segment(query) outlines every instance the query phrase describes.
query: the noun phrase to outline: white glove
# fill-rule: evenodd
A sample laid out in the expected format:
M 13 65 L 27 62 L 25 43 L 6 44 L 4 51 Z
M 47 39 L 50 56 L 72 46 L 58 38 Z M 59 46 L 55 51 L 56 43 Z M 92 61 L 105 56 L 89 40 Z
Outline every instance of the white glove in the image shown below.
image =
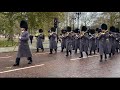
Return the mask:
M 18 38 L 21 39 L 21 37 Z

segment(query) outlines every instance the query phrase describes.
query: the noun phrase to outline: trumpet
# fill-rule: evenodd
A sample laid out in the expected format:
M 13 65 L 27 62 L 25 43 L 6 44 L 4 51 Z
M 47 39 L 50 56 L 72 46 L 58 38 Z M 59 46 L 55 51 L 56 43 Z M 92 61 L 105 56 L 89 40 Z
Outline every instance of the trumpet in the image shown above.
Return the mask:
M 84 36 L 86 32 L 81 32 L 80 35 L 80 37 L 83 37 Z

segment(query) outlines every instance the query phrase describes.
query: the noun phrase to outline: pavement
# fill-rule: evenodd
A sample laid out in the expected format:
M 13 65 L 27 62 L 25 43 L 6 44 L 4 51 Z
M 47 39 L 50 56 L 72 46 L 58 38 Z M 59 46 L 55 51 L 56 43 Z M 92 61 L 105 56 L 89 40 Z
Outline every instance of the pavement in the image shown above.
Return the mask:
M 1 53 L 4 52 L 11 52 L 18 51 L 18 46 L 15 46 L 11 47 L 0 47 L 0 51 Z M 32 45 L 29 40 L 29 46 L 31 50 L 35 50 L 36 48 L 36 39 L 34 38 Z M 43 41 L 43 45 L 45 49 L 49 49 L 49 42 L 46 36 L 44 43 Z M 58 44 L 58 49 L 60 49 L 60 41 Z

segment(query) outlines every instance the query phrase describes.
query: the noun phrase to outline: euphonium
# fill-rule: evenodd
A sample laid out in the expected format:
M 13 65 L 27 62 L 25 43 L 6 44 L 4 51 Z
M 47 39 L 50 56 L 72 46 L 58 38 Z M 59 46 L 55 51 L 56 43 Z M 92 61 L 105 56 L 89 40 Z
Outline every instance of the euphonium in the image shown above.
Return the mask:
M 81 32 L 80 34 L 80 38 L 81 37 L 85 35 L 85 32 Z

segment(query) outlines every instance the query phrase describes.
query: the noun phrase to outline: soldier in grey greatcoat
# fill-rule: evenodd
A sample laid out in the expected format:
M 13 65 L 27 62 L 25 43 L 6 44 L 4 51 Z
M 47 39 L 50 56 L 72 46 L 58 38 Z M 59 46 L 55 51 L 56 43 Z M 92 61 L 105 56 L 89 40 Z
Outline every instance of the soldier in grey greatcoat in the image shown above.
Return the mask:
M 109 36 L 109 40 L 110 42 L 109 47 L 110 45 L 109 50 L 110 50 L 109 57 L 111 57 L 111 53 L 113 56 L 115 54 L 115 50 L 116 46 L 115 48 L 116 44 L 116 38 L 114 34 L 115 32 L 115 27 L 113 26 L 110 27 Z
M 75 43 L 75 53 L 77 53 L 77 49 L 79 49 L 80 42 L 79 37 L 79 29 L 75 29 L 74 33 L 75 33 L 74 37 Z
M 79 41 L 80 39 L 80 44 L 79 49 L 80 47 L 80 52 L 81 56 L 78 58 L 82 58 L 83 56 L 83 52 L 85 52 L 88 57 L 88 52 L 89 40 L 88 33 L 86 33 L 87 29 L 87 27 L 85 26 L 83 26 L 80 33 L 80 37 Z
M 71 27 L 68 26 L 67 29 L 66 42 L 66 56 L 69 56 L 69 52 L 71 56 L 72 53 L 72 48 L 73 50 L 72 45 L 72 38 Z
M 61 44 L 61 52 L 63 52 L 63 51 L 66 47 L 66 30 L 64 28 L 62 31 L 61 29 L 61 34 L 60 38 Z
M 105 62 L 107 58 L 107 54 L 111 53 L 110 52 L 110 48 L 109 50 L 110 46 L 109 43 L 110 45 L 109 38 L 109 33 L 107 29 L 107 25 L 106 24 L 102 24 L 101 27 L 102 31 L 98 38 L 99 40 L 99 50 L 100 58 L 100 62 L 102 62 L 103 56 L 104 54 L 105 58 Z
M 75 32 L 74 31 L 76 30 L 72 30 L 71 32 L 72 36 L 72 50 L 75 50 Z
M 52 54 L 53 52 L 53 48 L 56 54 L 57 52 L 57 44 L 58 36 L 55 31 L 57 30 L 53 27 L 52 27 L 48 37 L 49 39 L 49 43 L 50 53 L 48 54 Z
M 98 53 L 99 51 L 99 41 L 98 36 L 100 35 L 101 29 L 100 28 L 96 28 L 96 36 L 95 34 L 96 38 L 96 49 Z
M 116 28 L 115 31 L 116 36 L 115 34 L 116 38 L 116 52 L 118 53 L 120 49 L 120 42 L 119 44 L 120 40 L 120 37 L 119 28 Z
M 43 53 L 44 49 L 43 44 L 45 37 L 44 33 L 43 35 L 43 30 L 41 29 L 39 29 L 39 34 L 36 36 L 37 40 L 36 46 L 37 50 L 37 52 L 39 52 L 39 48 L 41 48 Z
M 32 56 L 29 46 L 28 42 L 29 38 L 29 34 L 27 30 L 28 28 L 27 22 L 23 20 L 20 22 L 21 31 L 22 31 L 20 38 L 19 36 L 19 44 L 17 56 L 15 64 L 12 66 L 19 66 L 21 56 L 22 57 L 27 57 L 28 61 L 29 60 L 28 64 L 31 64 L 32 62 Z
M 89 37 L 89 46 L 90 54 L 88 55 L 92 55 L 92 51 L 93 51 L 95 55 L 96 46 L 96 42 L 95 31 L 94 29 L 90 29 L 89 34 L 90 32 Z

